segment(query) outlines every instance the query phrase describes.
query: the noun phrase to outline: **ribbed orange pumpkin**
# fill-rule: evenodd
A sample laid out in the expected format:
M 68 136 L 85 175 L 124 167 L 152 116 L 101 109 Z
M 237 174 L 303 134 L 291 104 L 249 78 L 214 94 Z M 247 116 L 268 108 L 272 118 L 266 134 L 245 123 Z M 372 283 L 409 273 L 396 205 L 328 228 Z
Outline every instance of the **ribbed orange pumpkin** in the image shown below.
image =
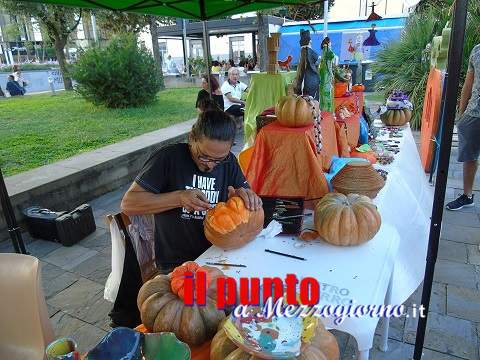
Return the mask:
M 223 202 L 218 203 L 213 209 L 208 210 L 205 220 L 204 227 L 204 232 L 207 239 L 214 245 L 227 250 L 241 247 L 251 241 L 263 230 L 264 216 L 263 207 L 256 211 L 251 211 L 246 208 L 243 201 L 240 197 L 234 196 L 225 203 Z
M 218 310 L 216 306 L 217 291 L 216 286 L 216 279 L 224 275 L 219 269 L 207 266 L 199 267 L 195 262 L 188 262 L 175 269 L 170 275 L 159 275 L 144 283 L 139 292 L 137 302 L 143 324 L 149 332 L 173 332 L 181 340 L 190 345 L 200 345 L 214 336 L 220 323 L 225 319 L 225 311 Z M 183 299 L 183 284 L 185 271 L 205 271 L 207 275 L 207 306 L 185 306 Z M 177 291 L 182 292 L 182 297 L 176 295 Z
M 338 344 L 333 334 L 326 330 L 321 321 L 319 321 L 313 338 L 307 343 L 302 343 L 301 354 L 294 359 L 301 360 L 338 360 L 340 356 Z M 247 353 L 240 348 L 231 340 L 227 336 L 222 326 L 213 339 L 210 348 L 210 360 L 255 360 L 259 358 Z
M 279 123 L 283 126 L 288 127 L 302 127 L 307 126 L 313 124 L 313 112 L 315 111 L 303 97 L 295 95 L 283 96 L 276 105 L 275 110 L 275 114 Z
M 314 214 L 314 219 L 315 227 L 320 237 L 329 243 L 341 246 L 350 246 L 362 244 L 373 238 L 380 228 L 381 224 L 381 217 L 371 199 L 366 196 L 355 194 L 330 193 L 326 195 L 317 203 Z
M 383 123 L 384 123 L 388 126 L 402 126 L 406 124 L 406 123 L 410 121 L 412 114 L 412 112 L 408 109 L 391 109 L 389 110 L 388 110 L 380 116 Z

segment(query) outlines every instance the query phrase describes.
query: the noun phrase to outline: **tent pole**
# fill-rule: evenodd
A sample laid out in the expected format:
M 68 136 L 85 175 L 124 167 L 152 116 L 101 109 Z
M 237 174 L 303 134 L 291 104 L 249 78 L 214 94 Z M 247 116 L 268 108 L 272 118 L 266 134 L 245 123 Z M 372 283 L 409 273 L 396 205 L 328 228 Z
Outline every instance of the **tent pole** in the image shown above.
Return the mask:
M 466 21 L 468 0 L 457 0 L 455 3 L 455 8 L 452 32 L 449 48 L 447 72 L 448 76 L 445 88 L 446 93 L 445 95 L 444 120 L 441 124 L 441 138 L 439 160 L 439 164 L 437 172 L 433 206 L 432 212 L 424 281 L 421 304 L 425 307 L 425 317 L 420 317 L 417 329 L 414 356 L 415 360 L 421 359 L 428 316 L 428 312 L 433 280 L 434 270 L 438 252 L 439 243 L 449 166 L 453 131 L 456 108 L 460 71 L 462 66 L 462 60 Z
M 9 234 L 10 235 L 15 252 L 22 254 L 28 254 L 25 247 L 22 237 L 20 229 L 17 224 L 13 208 L 7 191 L 2 172 L 0 167 L 0 201 L 3 211 Z
M 211 74 L 211 69 L 209 61 L 210 57 L 210 53 L 209 38 L 207 29 L 206 18 L 205 4 L 205 0 L 200 0 L 199 5 L 200 5 L 200 9 L 202 21 L 203 37 L 204 59 L 206 67 L 206 73 L 209 90 L 210 99 L 212 99 L 212 90 L 210 78 Z

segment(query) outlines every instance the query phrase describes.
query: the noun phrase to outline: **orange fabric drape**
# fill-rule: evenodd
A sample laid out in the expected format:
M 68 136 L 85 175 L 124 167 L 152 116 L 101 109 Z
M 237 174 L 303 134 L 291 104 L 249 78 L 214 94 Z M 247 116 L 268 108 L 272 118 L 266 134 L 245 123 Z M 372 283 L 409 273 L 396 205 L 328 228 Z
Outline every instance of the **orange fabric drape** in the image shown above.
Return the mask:
M 256 138 L 254 152 L 247 173 L 247 179 L 253 190 L 259 195 L 272 196 L 299 196 L 308 199 L 319 199 L 329 192 L 328 184 L 322 170 L 322 156 L 316 153 L 313 130 L 313 125 L 300 128 L 289 128 L 281 126 L 275 121 L 261 129 Z
M 349 145 L 352 149 L 357 147 L 360 133 L 360 118 L 362 114 L 363 108 L 364 94 L 361 92 L 356 92 L 349 95 L 351 96 L 335 98 L 335 109 L 342 105 L 350 105 L 356 110 L 355 114 L 350 117 L 343 119 L 336 119 L 339 121 L 345 122 L 347 129 L 347 137 Z
M 338 156 L 337 142 L 335 126 L 335 121 L 332 113 L 326 112 L 321 112 L 321 124 L 322 144 L 322 148 L 321 153 L 324 158 L 322 159 L 323 163 L 323 169 L 327 171 L 330 167 L 331 159 L 334 156 Z
M 433 158 L 434 150 L 435 145 L 432 140 L 436 135 L 439 126 L 442 88 L 442 75 L 440 70 L 432 68 L 429 75 L 426 88 L 423 110 L 421 127 L 420 154 L 421 162 L 423 167 L 426 172 L 429 172 Z

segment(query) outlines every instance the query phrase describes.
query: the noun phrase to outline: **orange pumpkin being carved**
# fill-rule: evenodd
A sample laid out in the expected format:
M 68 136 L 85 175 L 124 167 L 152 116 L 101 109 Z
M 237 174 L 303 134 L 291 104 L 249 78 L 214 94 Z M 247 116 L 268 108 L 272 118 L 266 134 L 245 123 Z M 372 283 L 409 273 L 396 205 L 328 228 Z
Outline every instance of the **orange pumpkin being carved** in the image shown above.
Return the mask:
M 380 228 L 381 222 L 381 217 L 371 199 L 366 196 L 355 194 L 330 193 L 326 195 L 317 203 L 314 214 L 314 219 L 315 227 L 320 237 L 329 243 L 335 245 L 346 246 L 359 245 L 373 238 Z
M 216 286 L 217 278 L 224 274 L 217 268 L 207 266 L 201 267 L 193 262 L 188 262 L 176 268 L 170 275 L 159 275 L 144 283 L 139 292 L 137 302 L 143 324 L 149 332 L 173 332 L 181 340 L 190 345 L 200 345 L 214 336 L 219 325 L 225 318 L 225 311 L 218 310 L 216 306 L 217 291 Z M 186 271 L 198 272 L 203 270 L 207 275 L 207 302 L 205 306 L 184 306 L 183 291 L 184 275 Z
M 207 212 L 204 225 L 204 230 L 206 238 L 213 244 L 223 249 L 233 249 L 238 248 L 246 244 L 255 238 L 263 229 L 264 217 L 263 207 L 256 211 L 251 211 L 246 208 L 243 201 L 240 197 L 234 196 L 225 203 L 221 202 Z
M 283 96 L 276 105 L 275 110 L 275 114 L 279 123 L 286 127 L 304 127 L 313 124 L 314 112 L 315 110 L 303 97 L 295 95 Z

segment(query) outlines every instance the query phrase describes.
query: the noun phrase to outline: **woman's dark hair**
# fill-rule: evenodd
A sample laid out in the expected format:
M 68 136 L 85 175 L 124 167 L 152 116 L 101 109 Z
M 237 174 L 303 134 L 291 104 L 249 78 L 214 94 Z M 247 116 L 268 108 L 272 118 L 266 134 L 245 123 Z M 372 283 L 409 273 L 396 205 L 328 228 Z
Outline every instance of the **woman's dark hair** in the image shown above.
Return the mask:
M 200 114 L 195 124 L 193 125 L 191 133 L 193 140 L 197 141 L 204 137 L 213 140 L 233 142 L 236 134 L 236 124 L 232 117 L 223 111 L 215 109 L 208 109 Z
M 210 77 L 210 81 L 211 91 L 214 92 L 220 87 L 219 83 L 215 76 L 211 74 Z M 203 75 L 202 78 L 203 79 L 208 82 L 207 78 L 208 79 L 207 75 Z
M 220 110 L 224 111 L 221 109 L 216 101 L 212 99 L 208 96 L 200 97 L 197 103 L 197 108 L 199 108 L 201 112 L 203 112 L 209 110 Z
M 215 60 L 212 61 L 212 66 L 219 66 L 220 65 L 219 61 Z
M 235 64 L 233 60 L 232 59 L 228 59 L 230 60 L 228 61 L 230 65 L 230 66 L 235 67 Z

